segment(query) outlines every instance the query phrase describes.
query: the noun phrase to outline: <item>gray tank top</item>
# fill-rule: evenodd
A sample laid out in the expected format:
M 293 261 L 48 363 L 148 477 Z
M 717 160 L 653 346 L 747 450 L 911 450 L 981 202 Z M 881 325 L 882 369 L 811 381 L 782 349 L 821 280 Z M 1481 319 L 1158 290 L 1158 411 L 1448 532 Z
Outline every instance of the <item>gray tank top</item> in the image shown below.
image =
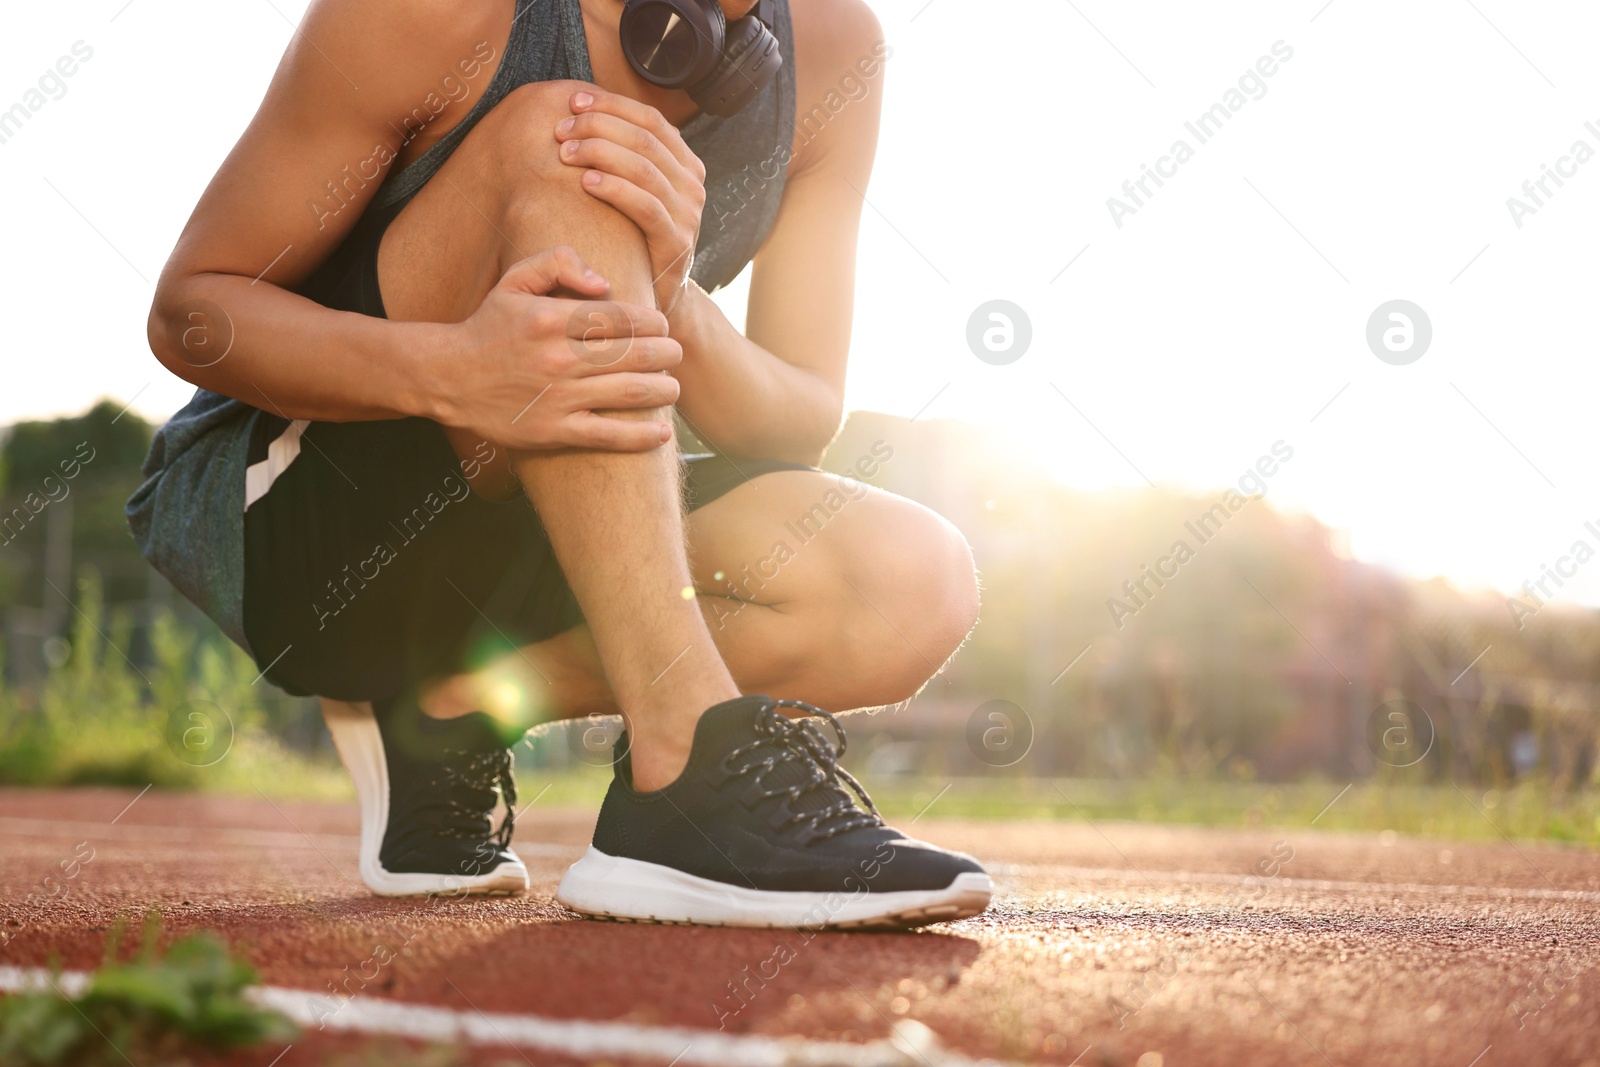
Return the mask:
M 695 281 L 709 292 L 730 283 L 753 257 L 771 229 L 781 199 L 795 127 L 795 75 L 792 58 L 782 64 L 776 82 L 733 117 L 721 118 L 700 113 L 681 129 L 685 141 L 705 165 L 707 197 L 692 273 Z M 579 0 L 517 0 L 515 17 L 503 60 L 481 99 L 455 128 L 412 163 L 389 176 L 374 198 L 372 208 L 391 208 L 413 197 L 440 168 L 485 114 L 518 86 L 539 81 L 567 79 L 594 81 Z M 794 56 L 788 0 L 776 3 L 774 31 L 784 57 Z
M 243 622 L 244 539 L 247 457 L 254 407 L 212 392 L 201 390 L 157 432 L 143 469 L 145 480 L 127 503 L 126 514 L 135 539 L 148 561 L 248 652 Z M 776 218 L 787 173 L 794 130 L 795 86 L 793 39 L 788 0 L 776 0 L 774 32 L 786 59 L 775 82 L 734 117 L 695 116 L 681 129 L 686 142 L 705 164 L 707 200 L 691 276 L 709 292 L 730 283 L 755 256 Z M 593 80 L 579 0 L 516 0 L 516 14 L 503 58 L 482 98 L 455 128 L 411 164 L 389 174 L 368 209 L 398 210 L 434 175 L 481 118 L 515 88 L 531 82 L 562 79 Z

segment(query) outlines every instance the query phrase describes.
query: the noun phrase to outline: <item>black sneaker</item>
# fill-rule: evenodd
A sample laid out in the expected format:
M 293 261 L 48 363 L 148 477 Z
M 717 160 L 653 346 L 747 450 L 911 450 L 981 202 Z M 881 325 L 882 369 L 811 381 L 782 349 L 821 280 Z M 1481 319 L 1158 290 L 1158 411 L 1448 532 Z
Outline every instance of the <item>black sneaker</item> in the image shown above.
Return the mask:
M 886 825 L 857 781 L 836 762 L 844 750 L 844 732 L 832 715 L 799 702 L 750 695 L 709 708 L 698 724 L 686 770 L 674 783 L 655 793 L 634 791 L 624 736 L 619 739 L 616 773 L 601 810 L 591 848 L 566 873 L 556 894 L 559 903 L 588 916 L 628 920 L 738 926 L 828 928 L 908 928 L 980 914 L 993 893 L 990 877 L 975 860 L 906 837 Z M 837 750 L 815 717 L 828 719 L 839 738 Z M 783 708 L 803 716 L 786 718 Z
M 511 755 L 490 717 L 480 712 L 449 720 L 435 720 L 406 702 L 374 712 L 369 705 L 323 701 L 324 714 L 340 757 L 354 780 L 362 814 L 359 866 L 364 883 L 380 896 L 521 894 L 528 888 L 528 872 L 510 846 L 516 801 Z M 494 825 L 495 809 L 503 801 L 506 811 L 498 827 Z

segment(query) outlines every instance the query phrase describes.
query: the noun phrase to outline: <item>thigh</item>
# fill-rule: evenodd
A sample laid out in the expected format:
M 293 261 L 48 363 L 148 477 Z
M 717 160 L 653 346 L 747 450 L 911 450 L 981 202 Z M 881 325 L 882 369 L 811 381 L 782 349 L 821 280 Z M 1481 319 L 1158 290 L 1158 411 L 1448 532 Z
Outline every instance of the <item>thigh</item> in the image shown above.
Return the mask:
M 700 592 L 775 606 L 815 597 L 818 593 L 838 593 L 851 572 L 881 570 L 907 522 L 921 507 L 860 482 L 817 470 L 791 466 L 754 477 L 692 513 L 688 521 L 690 559 L 696 585 Z
M 385 699 L 434 676 L 470 669 L 499 651 L 547 638 L 576 624 L 580 617 L 536 516 L 523 499 L 494 504 L 473 494 L 438 426 L 423 419 L 361 423 L 310 423 L 292 444 L 299 452 L 246 512 L 246 631 L 268 678 L 290 691 L 348 700 Z M 290 425 L 262 415 L 254 450 L 267 463 Z

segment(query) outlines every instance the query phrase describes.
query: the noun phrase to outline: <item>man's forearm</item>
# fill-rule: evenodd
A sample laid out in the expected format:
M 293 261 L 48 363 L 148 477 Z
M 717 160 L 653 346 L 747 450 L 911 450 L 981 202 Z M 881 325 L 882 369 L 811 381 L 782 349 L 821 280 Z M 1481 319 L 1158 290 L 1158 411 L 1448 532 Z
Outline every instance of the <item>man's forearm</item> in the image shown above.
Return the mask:
M 683 389 L 677 407 L 691 427 L 710 447 L 731 454 L 816 464 L 839 428 L 843 400 L 833 385 L 807 369 L 789 364 L 738 332 L 704 291 L 691 284 L 684 292 L 669 319 L 671 335 L 683 346 L 684 360 L 674 373 Z
M 429 364 L 444 341 L 440 325 L 399 322 L 327 309 L 308 299 L 269 284 L 224 274 L 202 274 L 162 283 L 149 318 L 149 340 L 153 351 L 168 369 L 191 384 L 226 395 L 286 418 L 331 421 L 358 421 L 434 414 Z

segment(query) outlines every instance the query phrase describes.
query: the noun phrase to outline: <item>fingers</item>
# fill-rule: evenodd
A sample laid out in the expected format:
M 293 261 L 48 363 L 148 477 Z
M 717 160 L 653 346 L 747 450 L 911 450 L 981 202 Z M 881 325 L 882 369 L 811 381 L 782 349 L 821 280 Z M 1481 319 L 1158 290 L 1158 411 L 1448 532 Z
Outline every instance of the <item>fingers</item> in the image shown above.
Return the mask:
M 649 160 L 665 172 L 685 170 L 682 163 L 669 148 L 647 129 L 612 115 L 596 112 L 591 112 L 563 119 L 556 127 L 556 139 L 564 145 L 597 139 L 609 142 Z
M 588 342 L 603 338 L 666 338 L 668 331 L 666 315 L 654 308 L 625 302 L 604 301 L 549 300 L 552 313 L 565 315 L 565 334 L 571 339 Z
M 529 257 L 512 265 L 502 278 L 501 284 L 516 290 L 542 296 L 559 287 L 565 287 L 577 292 L 601 295 L 608 290 L 609 282 L 589 267 L 576 250 L 569 246 L 561 245 Z
M 610 417 L 586 411 L 573 414 L 563 423 L 563 437 L 569 446 L 619 452 L 643 452 L 663 445 L 672 438 L 672 426 L 666 422 L 633 420 Z
M 573 369 L 572 377 L 612 374 L 622 371 L 652 372 L 669 371 L 681 365 L 683 353 L 680 342 L 666 337 L 624 337 L 601 339 L 591 337 L 572 341 L 573 350 L 581 365 Z
M 560 147 L 561 161 L 573 166 L 590 168 L 625 179 L 652 193 L 665 203 L 679 200 L 679 191 L 651 158 L 600 136 L 579 140 L 569 140 Z
M 677 402 L 680 390 L 678 381 L 669 375 L 617 372 L 596 375 L 576 380 L 563 387 L 559 403 L 570 410 L 630 410 L 669 407 Z
M 590 170 L 583 175 L 582 186 L 592 196 L 614 207 L 641 229 L 652 246 L 676 245 L 677 223 L 660 197 L 629 180 L 597 170 Z
M 525 337 L 542 339 L 566 337 L 574 342 L 590 342 L 606 338 L 657 338 L 667 336 L 669 327 L 666 315 L 655 308 L 626 302 L 545 297 L 532 297 L 514 308 L 515 322 Z
M 703 181 L 705 176 L 704 166 L 683 139 L 680 132 L 656 108 L 622 95 L 596 89 L 576 92 L 569 103 L 574 115 L 599 113 L 616 117 L 644 130 L 661 142 L 679 162 Z

